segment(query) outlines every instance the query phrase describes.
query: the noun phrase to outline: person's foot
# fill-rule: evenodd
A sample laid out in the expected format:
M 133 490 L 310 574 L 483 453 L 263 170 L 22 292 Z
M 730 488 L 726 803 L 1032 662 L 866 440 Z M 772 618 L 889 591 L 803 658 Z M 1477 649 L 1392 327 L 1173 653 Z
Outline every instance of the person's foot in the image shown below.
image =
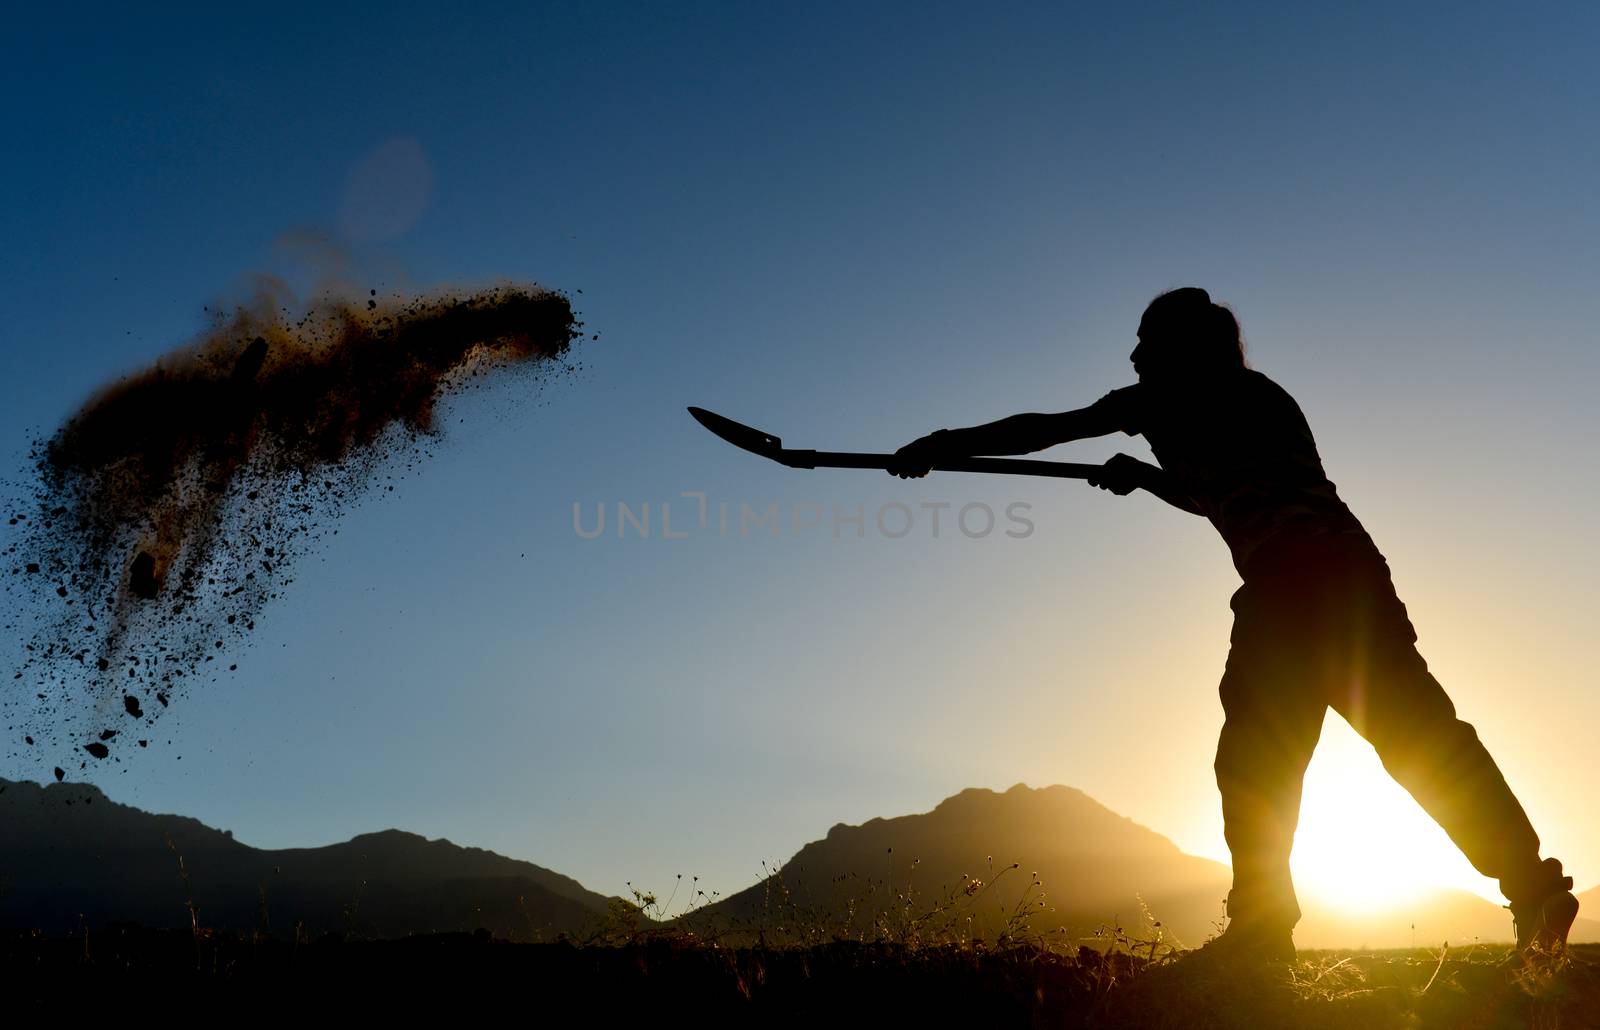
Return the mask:
M 1569 932 L 1579 910 L 1579 902 L 1569 889 L 1560 889 L 1535 901 L 1511 904 L 1517 940 L 1516 955 L 1526 958 L 1538 955 L 1554 955 L 1565 949 Z M 1565 888 L 1570 888 L 1572 883 L 1569 877 L 1563 881 Z
M 1292 928 L 1278 925 L 1249 924 L 1233 921 L 1223 933 L 1207 942 L 1199 949 L 1188 953 L 1191 958 L 1212 960 L 1231 965 L 1293 965 L 1297 960 L 1297 953 L 1292 940 Z

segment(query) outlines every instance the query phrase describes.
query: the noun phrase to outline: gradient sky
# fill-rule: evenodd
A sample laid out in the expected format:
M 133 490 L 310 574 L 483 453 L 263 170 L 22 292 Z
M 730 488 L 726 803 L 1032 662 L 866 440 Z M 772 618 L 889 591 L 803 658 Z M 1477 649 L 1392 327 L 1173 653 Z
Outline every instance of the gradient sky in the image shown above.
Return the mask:
M 1140 494 L 1122 500 L 1077 484 L 945 475 L 910 484 L 862 471 L 791 472 L 728 448 L 683 414 L 699 403 L 810 448 L 890 449 L 931 429 L 1083 405 L 1133 378 L 1127 359 L 1142 306 L 1161 289 L 1201 284 L 1239 313 L 1253 364 L 1292 391 L 1309 417 L 1330 475 L 1388 557 L 1430 663 L 1582 887 L 1600 880 L 1592 743 L 1600 712 L 1591 659 L 1600 547 L 1595 538 L 1600 213 L 1593 5 L 1183 4 L 1016 5 L 1002 13 L 966 5 L 459 5 L 104 11 L 42 6 L 10 19 L 0 70 L 11 158 L 0 168 L 2 456 L 18 468 L 29 433 L 52 427 L 101 383 L 195 337 L 207 306 L 245 298 L 263 271 L 307 285 L 332 271 L 380 293 L 525 278 L 570 291 L 593 331 L 581 377 L 528 398 L 514 385 L 454 402 L 436 458 L 349 516 L 264 618 L 236 676 L 186 698 L 160 725 L 172 742 L 94 775 L 116 800 L 200 818 L 260 847 L 310 846 L 393 825 L 530 859 L 606 892 L 666 887 L 680 871 L 729 894 L 836 823 L 923 810 L 964 787 L 1068 783 L 1200 854 L 1226 858 L 1211 767 L 1235 573 L 1211 527 Z M 1297 867 L 1335 894 L 1401 868 L 1492 893 L 1334 716 L 1310 775 Z M 821 504 L 822 527 L 777 537 L 693 526 L 695 490 L 717 505 Z M 571 510 L 669 502 L 687 540 L 579 538 Z M 1032 535 L 967 539 L 949 521 L 963 504 L 1031 504 Z M 1148 451 L 1120 437 L 1056 449 L 1068 461 Z M 879 534 L 873 514 L 898 500 L 917 516 L 903 539 Z M 862 505 L 868 530 L 832 535 L 829 513 Z M 921 503 L 949 502 L 937 540 Z M 53 760 L 0 773 L 43 780 Z

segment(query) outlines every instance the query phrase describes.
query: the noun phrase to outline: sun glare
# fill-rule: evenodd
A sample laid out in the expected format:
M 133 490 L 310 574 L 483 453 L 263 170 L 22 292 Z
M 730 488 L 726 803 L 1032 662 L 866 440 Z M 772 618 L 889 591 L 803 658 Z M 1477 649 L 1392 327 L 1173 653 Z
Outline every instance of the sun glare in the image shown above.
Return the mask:
M 1371 747 L 1331 712 L 1306 778 L 1300 821 L 1291 862 L 1298 892 L 1309 900 L 1319 900 L 1351 913 L 1371 913 L 1404 905 L 1440 888 L 1460 888 L 1494 900 L 1497 896 L 1494 882 L 1478 874 L 1440 828 L 1387 773 Z

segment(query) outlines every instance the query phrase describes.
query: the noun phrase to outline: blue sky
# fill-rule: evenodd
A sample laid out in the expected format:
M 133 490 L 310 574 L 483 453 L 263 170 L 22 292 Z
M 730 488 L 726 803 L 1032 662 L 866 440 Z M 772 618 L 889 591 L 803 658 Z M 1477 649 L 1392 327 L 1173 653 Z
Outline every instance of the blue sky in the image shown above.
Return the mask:
M 1210 528 L 1143 497 L 1117 499 L 1075 485 L 947 476 L 910 484 L 862 472 L 791 472 L 730 450 L 683 415 L 699 403 L 808 447 L 887 450 L 934 428 L 1081 405 L 1132 379 L 1126 360 L 1143 303 L 1163 288 L 1201 284 L 1239 313 L 1255 365 L 1294 392 L 1312 422 L 1331 476 L 1388 555 L 1432 666 L 1496 754 L 1552 847 L 1584 882 L 1600 879 L 1600 830 L 1583 824 L 1581 755 L 1600 711 L 1586 660 L 1598 556 L 1592 536 L 1597 234 L 1594 40 L 1600 19 L 1588 5 L 1018 5 L 1001 14 L 958 5 L 516 5 L 31 12 L 13 19 L 1 67 L 12 158 L 0 169 L 2 453 L 19 462 L 29 433 L 55 425 L 101 383 L 195 337 L 207 306 L 242 299 L 262 271 L 310 285 L 331 252 L 351 285 L 393 293 L 518 278 L 568 290 L 599 339 L 583 347 L 584 374 L 531 397 L 515 383 L 454 402 L 435 459 L 350 514 L 263 621 L 236 677 L 192 694 L 161 723 L 169 744 L 101 776 L 113 798 L 206 819 L 261 847 L 313 844 L 393 825 L 538 861 L 608 892 L 690 873 L 729 893 L 837 822 L 923 810 L 963 787 L 1069 782 L 1197 852 L 1225 857 L 1210 767 L 1234 573 Z M 572 504 L 694 507 L 682 490 L 737 505 L 908 506 L 919 519 L 904 539 L 815 532 L 583 540 L 573 531 Z M 1028 537 L 933 535 L 921 503 L 1031 505 Z M 1332 724 L 1312 784 L 1368 783 L 1376 759 Z M 1095 461 L 1141 441 L 1078 444 L 1052 456 Z

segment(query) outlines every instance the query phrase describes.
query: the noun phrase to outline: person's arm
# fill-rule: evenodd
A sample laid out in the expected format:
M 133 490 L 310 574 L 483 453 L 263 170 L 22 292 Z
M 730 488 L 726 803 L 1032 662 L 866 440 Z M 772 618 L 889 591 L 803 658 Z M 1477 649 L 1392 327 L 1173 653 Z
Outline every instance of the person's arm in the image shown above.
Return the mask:
M 1137 414 L 1129 410 L 1137 395 L 1130 389 L 1116 391 L 1089 407 L 1056 414 L 1024 413 L 971 428 L 935 431 L 896 451 L 897 463 L 889 468 L 890 474 L 905 478 L 922 478 L 938 460 L 959 457 L 1026 454 L 1073 440 L 1102 436 L 1116 432 L 1137 433 Z M 1170 472 L 1120 452 L 1105 463 L 1103 472 L 1088 479 L 1090 484 L 1123 496 L 1141 488 L 1184 512 L 1201 516 L 1205 514 Z
M 975 427 L 944 431 L 943 444 L 948 453 L 970 456 L 1018 455 L 1043 450 L 1061 443 L 1111 434 L 1121 428 L 1105 411 L 1091 407 L 1056 414 L 1024 413 Z
M 1109 490 L 1120 496 L 1124 496 L 1136 489 L 1143 489 L 1183 512 L 1198 515 L 1205 514 L 1187 492 L 1183 490 L 1173 475 L 1158 466 L 1147 463 L 1120 452 L 1106 462 L 1101 473 L 1089 477 L 1087 481 L 1090 485 Z
M 1026 454 L 1070 441 L 1111 434 L 1121 428 L 1115 416 L 1102 405 L 1053 414 L 1024 413 L 974 427 L 953 430 L 941 429 L 910 443 L 896 452 L 899 463 L 889 472 L 902 478 L 919 478 L 926 475 L 939 460 L 956 457 L 989 456 Z

